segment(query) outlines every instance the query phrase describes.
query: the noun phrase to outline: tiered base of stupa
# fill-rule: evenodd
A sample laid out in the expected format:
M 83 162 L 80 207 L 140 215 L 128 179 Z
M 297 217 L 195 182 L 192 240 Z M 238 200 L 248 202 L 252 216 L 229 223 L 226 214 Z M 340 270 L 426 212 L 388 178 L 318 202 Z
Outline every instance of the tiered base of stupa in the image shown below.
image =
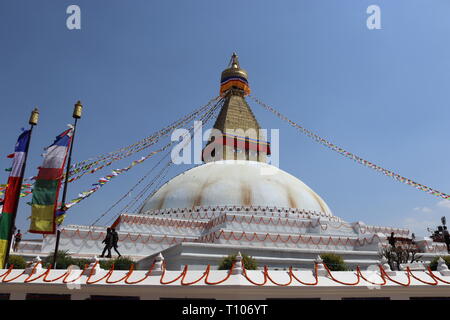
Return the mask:
M 326 216 L 318 213 L 286 208 L 233 206 L 219 206 L 206 208 L 158 210 L 145 214 L 130 215 L 124 213 L 115 223 L 115 227 L 119 234 L 119 250 L 122 255 L 129 256 L 138 261 L 141 268 L 149 267 L 158 253 L 162 252 L 169 270 L 177 270 L 189 263 L 190 268 L 203 269 L 209 264 L 213 268 L 217 268 L 219 261 L 226 256 L 240 251 L 255 258 L 260 266 L 266 265 L 272 268 L 309 268 L 319 253 L 332 252 L 340 254 L 350 266 L 366 266 L 376 263 L 380 258 L 379 253 L 382 248 L 388 246 L 387 236 L 394 232 L 396 237 L 405 239 L 409 238 L 409 230 L 384 227 L 367 226 L 361 222 L 348 223 L 334 216 Z M 60 250 L 68 250 L 73 256 L 84 257 L 100 255 L 103 249 L 102 241 L 106 233 L 104 228 L 94 228 L 72 225 L 64 228 L 61 233 Z M 427 261 L 438 255 L 447 254 L 445 244 L 432 242 L 431 239 L 423 238 L 415 241 L 422 252 L 422 260 Z M 41 250 L 42 254 L 53 252 L 55 236 L 46 236 L 43 241 Z M 26 244 L 22 244 L 22 252 L 26 252 Z M 29 253 L 36 256 L 36 247 L 34 251 Z

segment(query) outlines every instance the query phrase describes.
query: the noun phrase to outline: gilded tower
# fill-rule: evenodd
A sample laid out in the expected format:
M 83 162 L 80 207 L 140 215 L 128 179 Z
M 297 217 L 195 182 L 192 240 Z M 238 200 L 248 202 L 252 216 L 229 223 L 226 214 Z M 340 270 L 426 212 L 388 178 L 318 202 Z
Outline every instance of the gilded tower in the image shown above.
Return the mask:
M 245 100 L 245 96 L 250 93 L 250 88 L 248 84 L 248 75 L 246 71 L 240 68 L 237 54 L 233 52 L 228 68 L 223 71 L 221 75 L 221 79 L 220 94 L 224 100 L 224 103 L 213 127 L 214 130 L 206 146 L 203 151 L 203 158 L 205 162 L 224 160 L 248 160 L 266 162 L 267 157 L 270 153 L 270 145 L 266 140 L 266 136 L 262 130 L 251 109 Z

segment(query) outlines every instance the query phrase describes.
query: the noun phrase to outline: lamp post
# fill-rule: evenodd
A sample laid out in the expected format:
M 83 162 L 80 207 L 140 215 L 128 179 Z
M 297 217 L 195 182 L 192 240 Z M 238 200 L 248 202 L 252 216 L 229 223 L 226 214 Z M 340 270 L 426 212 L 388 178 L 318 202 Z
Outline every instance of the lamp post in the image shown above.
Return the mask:
M 75 136 L 77 124 L 77 120 L 81 118 L 83 106 L 82 107 L 81 101 L 77 101 L 77 102 L 74 106 L 73 114 L 72 116 L 74 119 L 72 139 L 69 152 L 66 168 L 65 178 L 63 191 L 61 203 L 60 210 L 65 211 L 65 204 L 67 192 L 69 175 L 72 154 Z M 54 253 L 52 267 L 56 269 L 56 262 L 59 245 L 61 231 L 57 227 L 56 236 L 56 240 Z
M 37 126 L 37 124 L 39 120 L 39 112 L 38 108 L 35 108 L 31 113 L 29 120 L 30 128 L 31 131 L 36 124 Z

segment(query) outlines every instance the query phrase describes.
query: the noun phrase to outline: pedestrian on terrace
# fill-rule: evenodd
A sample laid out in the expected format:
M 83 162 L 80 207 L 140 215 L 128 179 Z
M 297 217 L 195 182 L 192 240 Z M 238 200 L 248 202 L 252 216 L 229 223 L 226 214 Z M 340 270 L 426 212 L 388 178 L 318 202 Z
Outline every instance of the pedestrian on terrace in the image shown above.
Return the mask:
M 110 258 L 111 258 L 111 249 L 113 245 L 113 235 L 111 231 L 111 228 L 107 228 L 107 233 L 105 239 L 101 242 L 105 244 L 105 245 L 104 249 L 100 257 L 102 257 L 103 258 L 106 251 L 108 251 L 108 255 L 105 257 Z
M 112 245 L 115 251 L 118 255 L 120 258 L 121 256 L 121 255 L 118 250 L 118 244 L 119 238 L 118 234 L 114 228 L 111 229 L 112 237 Z

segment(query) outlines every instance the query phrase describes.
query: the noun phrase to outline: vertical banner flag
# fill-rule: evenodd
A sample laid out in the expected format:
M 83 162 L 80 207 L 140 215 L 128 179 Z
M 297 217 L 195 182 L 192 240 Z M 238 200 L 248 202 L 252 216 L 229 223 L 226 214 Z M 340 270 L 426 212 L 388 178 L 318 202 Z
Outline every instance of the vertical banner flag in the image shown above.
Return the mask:
M 42 165 L 39 170 L 34 187 L 31 206 L 32 210 L 30 228 L 29 232 L 41 234 L 52 234 L 56 232 L 55 219 L 55 212 L 57 208 L 58 196 L 63 175 L 64 167 L 72 139 L 73 129 L 71 125 L 70 128 L 59 135 L 51 146 L 49 146 L 43 156 L 44 160 Z
M 23 169 L 25 164 L 26 152 L 31 133 L 31 130 L 25 130 L 19 137 L 16 144 L 14 154 L 9 155 L 8 157 L 13 159 L 13 164 L 5 192 L 5 197 L 3 203 L 2 213 L 0 217 L 0 269 L 4 268 L 6 255 L 10 248 L 9 238 L 9 234 L 12 227 L 13 219 L 17 211 L 22 185 L 24 171 Z

